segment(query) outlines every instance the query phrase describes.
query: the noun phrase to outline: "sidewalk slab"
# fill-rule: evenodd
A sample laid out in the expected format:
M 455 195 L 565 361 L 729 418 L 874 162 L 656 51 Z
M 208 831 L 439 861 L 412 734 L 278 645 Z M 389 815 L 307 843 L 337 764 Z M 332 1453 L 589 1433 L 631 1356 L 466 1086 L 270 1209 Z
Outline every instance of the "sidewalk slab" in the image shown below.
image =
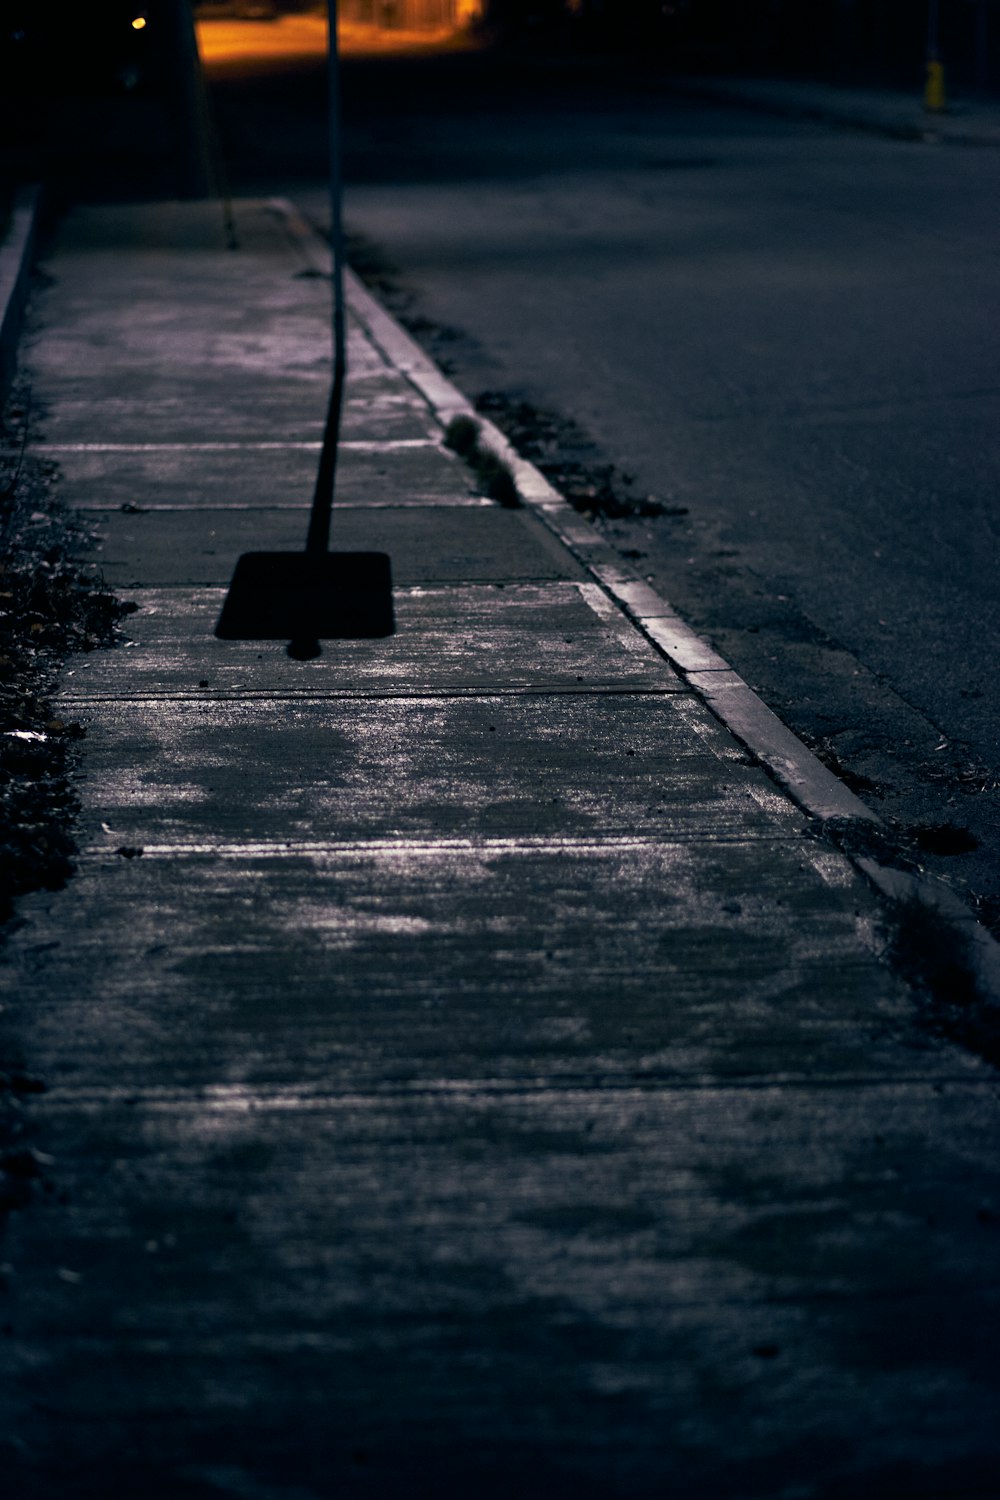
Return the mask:
M 116 439 L 105 447 L 59 444 L 39 445 L 39 455 L 58 461 L 64 477 L 64 489 L 79 507 L 116 508 L 140 498 L 144 504 L 205 507 L 213 503 L 244 506 L 252 502 L 277 506 L 310 506 L 320 448 L 326 406 L 318 402 L 313 423 L 300 429 L 310 437 L 283 441 L 222 439 L 209 445 L 201 442 L 202 431 L 168 448 L 142 438 L 128 443 L 115 423 Z M 390 505 L 447 495 L 457 503 L 477 495 L 472 476 L 458 458 L 425 436 L 362 440 L 345 435 L 345 445 L 338 458 L 339 496 L 347 504 Z M 240 454 L 246 460 L 237 485 L 235 459 Z M 161 419 L 168 420 L 162 408 L 153 400 Z M 93 416 L 88 429 L 93 436 Z
M 723 736 L 691 734 L 691 721 L 698 711 L 655 694 L 563 694 L 554 701 L 527 695 L 429 698 L 265 699 L 219 703 L 203 691 L 195 700 L 74 706 L 88 721 L 88 788 L 117 839 L 123 830 L 153 855 L 163 845 L 177 849 L 286 842 L 289 833 L 311 844 L 360 838 L 525 837 L 580 839 L 663 837 L 667 842 L 743 838 L 754 830 L 768 837 L 802 838 L 802 818 L 778 798 L 761 772 L 746 774 L 737 761 L 731 783 L 719 776 Z M 212 767 L 210 787 L 202 774 L 207 763 Z
M 66 500 L 102 533 L 109 576 L 138 579 L 126 645 L 78 658 L 63 676 L 56 710 L 82 725 L 78 872 L 65 890 L 30 896 L 0 958 L 0 1030 L 23 1068 L 47 1083 L 28 1106 L 39 1191 L 9 1222 L 3 1246 L 0 1455 L 17 1493 L 33 1500 L 140 1492 L 163 1500 L 496 1497 L 729 1497 L 733 1500 L 987 1493 L 996 1469 L 1000 1085 L 986 1064 L 915 1026 L 914 997 L 881 959 L 883 913 L 872 891 L 726 730 L 627 608 L 673 632 L 707 679 L 721 671 L 641 589 L 618 605 L 589 568 L 585 521 L 574 560 L 528 513 L 485 506 L 444 444 L 421 370 L 406 370 L 359 318 L 352 322 L 349 402 L 357 441 L 366 441 L 366 385 L 373 385 L 371 442 L 385 443 L 385 401 L 422 446 L 386 450 L 394 487 L 337 512 L 346 535 L 398 558 L 394 637 L 329 643 L 315 661 L 290 660 L 282 642 L 219 642 L 213 635 L 230 566 L 255 534 L 268 546 L 295 537 L 304 507 L 269 498 L 279 462 L 305 484 L 322 422 L 329 288 L 273 205 L 236 205 L 241 251 L 228 252 L 202 204 L 78 210 L 59 229 L 28 361 Z M 147 416 L 169 451 L 125 447 L 115 368 L 135 384 L 134 442 Z M 272 376 L 276 350 L 309 403 L 310 419 Z M 64 404 L 90 448 L 56 450 Z M 183 384 L 186 346 L 219 377 Z M 156 407 L 162 371 L 177 371 L 170 409 Z M 93 385 L 59 385 L 92 361 Z M 254 441 L 285 443 L 273 468 Z M 204 449 L 235 430 L 240 447 Z
M 385 500 L 378 509 L 337 500 L 331 531 L 331 544 L 338 550 L 392 551 L 393 576 L 397 583 L 536 581 L 561 578 L 586 579 L 584 571 L 534 518 L 522 511 L 513 521 L 492 502 L 482 499 L 467 505 L 446 505 L 447 491 L 429 515 L 434 496 L 427 495 L 422 507 L 408 490 L 403 507 Z M 302 551 L 308 523 L 308 507 L 273 509 L 262 504 L 213 508 L 207 502 L 201 507 L 147 506 L 141 514 L 90 511 L 84 519 L 94 538 L 94 556 L 99 557 L 102 575 L 111 586 L 128 588 L 167 585 L 229 585 L 235 555 L 254 550 Z
M 100 399 L 100 425 L 105 444 L 124 443 L 135 453 L 135 462 L 150 464 L 143 445 L 159 445 L 165 450 L 158 460 L 165 464 L 172 454 L 181 459 L 191 443 L 274 443 L 291 450 L 296 444 L 315 444 L 322 433 L 331 364 L 327 353 L 310 381 L 266 378 L 259 381 L 228 370 L 221 400 L 218 374 L 187 371 L 168 379 L 161 370 L 133 369 L 126 380 L 120 372 L 110 371 Z M 427 416 L 400 397 L 398 382 L 377 368 L 363 378 L 352 372 L 352 382 L 359 394 L 346 400 L 342 416 L 343 436 L 348 441 L 362 436 L 370 442 L 424 439 L 430 434 Z M 57 360 L 48 375 L 49 408 L 44 425 L 47 446 L 70 449 L 92 443 L 95 429 L 94 387 L 86 370 L 70 377 Z
M 432 586 L 395 589 L 396 634 L 386 641 L 342 641 L 315 662 L 293 662 L 278 643 L 218 641 L 213 634 L 225 596 L 225 589 L 129 589 L 139 611 L 129 622 L 129 696 L 189 696 L 206 679 L 214 695 L 309 697 L 337 693 L 421 696 L 431 692 L 534 691 L 684 691 L 680 679 L 608 603 L 595 584 L 566 582 Z M 66 681 L 73 696 L 120 697 L 121 665 L 114 656 L 95 652 L 73 668 Z M 545 654 L 538 653 L 538 640 L 546 641 Z

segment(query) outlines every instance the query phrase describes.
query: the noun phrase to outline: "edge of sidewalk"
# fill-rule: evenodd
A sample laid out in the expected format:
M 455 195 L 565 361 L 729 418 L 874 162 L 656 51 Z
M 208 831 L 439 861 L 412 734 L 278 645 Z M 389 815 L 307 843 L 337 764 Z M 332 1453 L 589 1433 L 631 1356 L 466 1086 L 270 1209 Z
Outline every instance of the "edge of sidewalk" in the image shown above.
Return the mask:
M 521 457 L 500 430 L 480 414 L 348 267 L 344 273 L 347 307 L 383 353 L 426 399 L 443 430 L 459 415 L 477 423 L 480 445 L 507 467 L 522 503 L 565 545 L 633 624 L 658 648 L 693 691 L 805 812 L 833 831 L 846 824 L 878 829 L 882 820 L 852 792 L 782 723 L 732 667 L 679 617 L 672 607 L 574 510 L 533 464 Z M 844 853 L 886 899 L 897 905 L 915 902 L 947 926 L 963 944 L 967 961 L 983 998 L 1000 1005 L 1000 945 L 950 887 L 934 877 L 885 866 L 869 854 L 853 854 L 848 847 Z M 323 236 L 288 199 L 268 200 L 312 269 L 330 274 L 330 250 Z
M 670 84 L 676 91 L 764 114 L 786 118 L 804 120 L 910 142 L 975 147 L 1000 147 L 1000 107 L 990 103 L 961 102 L 940 112 L 927 111 L 919 97 L 899 90 L 878 90 L 783 78 L 766 79 L 673 75 Z M 976 119 L 977 109 L 993 120 Z
M 15 190 L 13 199 L 9 232 L 0 245 L 0 410 L 5 403 L 16 376 L 18 347 L 29 286 L 42 200 L 42 188 L 38 185 L 28 185 Z

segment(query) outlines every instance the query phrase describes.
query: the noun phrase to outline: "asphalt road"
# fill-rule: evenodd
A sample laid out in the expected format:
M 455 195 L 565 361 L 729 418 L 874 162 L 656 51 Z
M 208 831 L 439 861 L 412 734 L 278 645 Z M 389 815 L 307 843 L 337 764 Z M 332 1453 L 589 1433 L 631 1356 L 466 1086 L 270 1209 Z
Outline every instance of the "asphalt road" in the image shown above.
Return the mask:
M 886 817 L 909 853 L 956 885 L 996 927 L 1000 915 L 1000 754 L 995 715 L 1000 606 L 997 584 L 1000 475 L 1000 384 L 996 351 L 1000 152 L 904 142 L 757 115 L 684 96 L 660 71 L 600 62 L 521 63 L 474 57 L 349 62 L 344 79 L 348 227 L 364 238 L 390 296 L 470 395 L 496 390 L 572 421 L 586 461 L 632 475 L 631 491 L 665 503 L 662 517 L 600 523 L 671 601 L 711 640 L 783 718 Z M 314 63 L 230 72 L 212 90 L 235 187 L 286 191 L 322 220 L 322 79 Z

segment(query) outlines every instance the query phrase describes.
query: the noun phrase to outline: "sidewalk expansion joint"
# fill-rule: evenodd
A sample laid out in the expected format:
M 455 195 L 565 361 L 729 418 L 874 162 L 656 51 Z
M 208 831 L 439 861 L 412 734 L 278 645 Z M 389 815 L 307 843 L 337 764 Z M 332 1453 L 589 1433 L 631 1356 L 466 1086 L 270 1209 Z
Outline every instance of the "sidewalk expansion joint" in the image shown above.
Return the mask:
M 167 442 L 109 442 L 103 443 L 81 442 L 40 442 L 32 445 L 33 452 L 44 458 L 47 454 L 68 453 L 158 453 L 269 451 L 298 451 L 321 452 L 322 440 L 299 440 L 195 441 Z M 337 442 L 338 451 L 373 453 L 435 449 L 448 453 L 442 442 L 435 437 L 388 439 L 342 439 Z
M 496 501 L 472 494 L 440 496 L 416 491 L 405 496 L 386 500 L 367 500 L 360 502 L 337 498 L 336 515 L 352 510 L 362 514 L 375 511 L 433 509 L 496 509 Z M 237 503 L 216 501 L 199 511 L 190 505 L 157 503 L 143 504 L 129 514 L 159 513 L 202 514 L 210 512 L 268 513 L 278 511 L 310 513 L 311 503 L 308 497 L 263 503 L 243 502 Z M 123 510 L 123 504 L 97 501 L 74 500 L 67 503 L 71 511 L 99 514 L 120 514 Z
M 603 833 L 588 836 L 556 835 L 486 836 L 414 836 L 403 834 L 358 839 L 245 841 L 222 842 L 142 843 L 140 856 L 145 860 L 171 860 L 206 857 L 221 860 L 277 860 L 303 858 L 396 857 L 403 852 L 419 857 L 448 857 L 456 855 L 555 854 L 616 855 L 634 850 L 641 851 L 697 845 L 737 845 L 746 843 L 745 831 L 714 831 L 644 835 Z M 91 863 L 122 858 L 111 838 L 106 845 L 86 845 L 78 851 L 78 859 Z M 762 841 L 773 847 L 801 847 L 809 853 L 813 849 L 803 832 L 771 833 Z
M 393 689 L 353 688 L 312 688 L 305 686 L 299 690 L 235 689 L 229 692 L 187 690 L 131 693 L 78 694 L 60 692 L 59 705 L 75 708 L 97 705 L 118 704 L 136 707 L 166 703 L 194 703 L 203 704 L 260 701 L 282 703 L 367 702 L 407 699 L 435 702 L 459 701 L 472 698 L 490 701 L 498 699 L 607 698 L 661 699 L 672 704 L 701 701 L 695 693 L 669 687 L 599 684 L 585 685 L 530 686 L 482 684 L 446 689 L 423 687 Z
M 188 1089 L 153 1085 L 133 1087 L 79 1087 L 64 1083 L 46 1097 L 46 1111 L 69 1113 L 78 1109 L 102 1109 L 112 1102 L 150 1111 L 196 1108 L 207 1113 L 234 1114 L 351 1110 L 407 1099 L 463 1102 L 477 1098 L 530 1098 L 555 1093 L 562 1095 L 604 1093 L 639 1097 L 655 1089 L 658 1093 L 709 1096 L 793 1089 L 814 1093 L 868 1090 L 885 1094 L 917 1089 L 954 1089 L 990 1093 L 996 1089 L 994 1079 L 942 1072 L 912 1072 L 891 1077 L 862 1074 L 833 1075 L 792 1070 L 760 1074 L 735 1074 L 722 1078 L 707 1075 L 688 1077 L 652 1069 L 627 1075 L 567 1073 L 520 1078 L 439 1079 L 409 1083 L 373 1083 L 366 1088 L 291 1089 L 278 1084 L 191 1085 Z

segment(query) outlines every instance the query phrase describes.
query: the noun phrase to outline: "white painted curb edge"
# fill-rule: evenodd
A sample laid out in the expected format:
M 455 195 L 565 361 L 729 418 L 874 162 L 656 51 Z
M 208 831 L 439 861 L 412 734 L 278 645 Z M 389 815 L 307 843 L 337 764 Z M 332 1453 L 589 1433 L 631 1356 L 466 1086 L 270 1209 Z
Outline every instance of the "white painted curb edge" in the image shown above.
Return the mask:
M 568 503 L 534 466 L 517 453 L 502 432 L 480 414 L 391 315 L 376 300 L 352 270 L 345 268 L 345 294 L 349 310 L 389 361 L 424 396 L 444 429 L 458 415 L 470 416 L 479 426 L 480 444 L 508 466 L 521 499 L 584 566 L 633 623 L 651 640 L 735 737 L 744 744 L 804 810 L 819 820 L 848 819 L 879 824 L 878 816 L 844 786 L 782 722 L 722 657 L 706 644 Z M 949 886 L 935 878 L 886 867 L 869 858 L 854 857 L 854 862 L 884 896 L 895 902 L 916 899 L 941 916 L 967 940 L 967 958 L 983 995 L 1000 1004 L 1000 946 Z M 289 201 L 275 198 L 269 206 L 284 219 L 287 230 L 312 267 L 330 273 L 330 251 L 323 238 Z

